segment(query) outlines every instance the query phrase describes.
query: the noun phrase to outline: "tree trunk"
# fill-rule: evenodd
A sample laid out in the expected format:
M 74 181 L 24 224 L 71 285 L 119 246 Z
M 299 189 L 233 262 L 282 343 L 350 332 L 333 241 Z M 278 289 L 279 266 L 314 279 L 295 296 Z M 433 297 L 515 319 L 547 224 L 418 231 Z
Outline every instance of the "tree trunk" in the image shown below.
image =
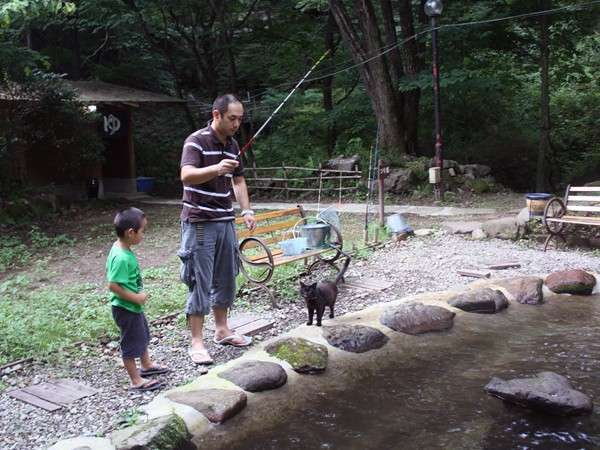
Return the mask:
M 333 110 L 333 76 L 329 76 L 323 79 L 323 107 L 328 116 L 330 117 Z M 325 32 L 325 45 L 329 52 L 329 56 L 333 66 L 335 49 L 334 38 L 334 34 L 335 20 L 331 12 L 330 12 L 328 16 Z M 327 155 L 330 160 L 333 156 L 337 138 L 337 134 L 335 120 L 327 121 L 325 133 L 325 142 Z
M 418 142 L 418 125 L 420 98 L 421 92 L 419 88 L 404 93 L 404 112 L 406 149 L 409 154 L 416 154 L 419 147 Z M 416 39 L 410 39 L 403 44 L 402 49 L 402 55 L 403 69 L 405 76 L 409 79 L 414 79 L 422 68 L 422 62 L 419 55 Z M 401 33 L 402 39 L 405 40 L 413 36 L 415 32 L 412 5 L 410 0 L 399 0 L 399 6 Z
M 360 64 L 358 69 L 369 96 L 375 116 L 377 120 L 380 139 L 380 146 L 390 154 L 405 154 L 404 129 L 397 94 L 393 86 L 385 56 L 372 57 L 380 54 L 382 45 L 374 9 L 370 0 L 355 0 L 355 7 L 358 29 L 354 26 L 353 22 L 341 0 L 330 0 L 330 7 L 344 41 L 349 48 L 356 64 Z
M 549 21 L 548 16 L 542 15 L 540 18 L 540 38 L 539 42 L 540 52 L 541 100 L 541 120 L 540 139 L 538 152 L 536 176 L 536 190 L 539 192 L 544 192 L 548 185 L 546 165 L 546 161 L 550 154 L 551 146 L 550 130 L 551 132 L 550 113 L 549 90 L 549 35 L 548 37 Z M 540 7 L 543 9 L 551 9 L 551 0 L 540 0 Z

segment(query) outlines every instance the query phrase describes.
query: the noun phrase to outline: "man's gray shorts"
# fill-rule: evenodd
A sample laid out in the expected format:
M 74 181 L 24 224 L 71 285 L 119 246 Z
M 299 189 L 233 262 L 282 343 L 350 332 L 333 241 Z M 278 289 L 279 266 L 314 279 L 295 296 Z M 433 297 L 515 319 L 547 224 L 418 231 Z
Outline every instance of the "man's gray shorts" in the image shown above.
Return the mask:
M 181 245 L 178 255 L 182 259 L 181 278 L 190 290 L 185 311 L 189 315 L 207 315 L 212 307 L 228 308 L 232 305 L 236 292 L 236 285 L 235 281 L 238 271 L 237 241 L 234 221 L 216 221 L 212 222 L 181 222 Z

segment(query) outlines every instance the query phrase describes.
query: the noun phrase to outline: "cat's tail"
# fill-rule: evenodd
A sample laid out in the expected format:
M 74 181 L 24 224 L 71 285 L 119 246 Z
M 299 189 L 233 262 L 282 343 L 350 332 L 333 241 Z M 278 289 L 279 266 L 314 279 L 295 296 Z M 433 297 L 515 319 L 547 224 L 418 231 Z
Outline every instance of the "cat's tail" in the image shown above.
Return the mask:
M 344 279 L 344 275 L 348 267 L 351 260 L 351 257 L 345 253 L 344 254 L 346 258 L 341 270 L 340 270 L 335 279 L 335 284 L 338 285 L 342 280 L 342 283 Z

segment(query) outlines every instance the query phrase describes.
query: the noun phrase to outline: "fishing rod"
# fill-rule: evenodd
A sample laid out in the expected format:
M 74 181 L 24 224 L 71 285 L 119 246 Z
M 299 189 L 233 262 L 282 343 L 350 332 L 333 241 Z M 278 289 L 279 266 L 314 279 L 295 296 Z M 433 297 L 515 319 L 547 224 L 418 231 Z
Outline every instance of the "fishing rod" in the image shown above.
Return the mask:
M 364 227 L 364 239 L 365 243 L 368 242 L 368 223 L 370 200 L 371 194 L 376 176 L 375 174 L 378 166 L 379 152 L 379 128 L 377 128 L 375 143 L 371 148 L 369 165 L 368 180 L 368 186 L 366 200 L 366 207 Z
M 240 151 L 240 156 L 243 155 L 256 139 L 261 132 L 294 93 L 297 89 L 306 79 L 315 68 L 320 64 L 330 51 L 329 48 L 315 63 L 299 82 L 295 86 L 267 119 L 265 122 L 248 142 L 244 145 Z

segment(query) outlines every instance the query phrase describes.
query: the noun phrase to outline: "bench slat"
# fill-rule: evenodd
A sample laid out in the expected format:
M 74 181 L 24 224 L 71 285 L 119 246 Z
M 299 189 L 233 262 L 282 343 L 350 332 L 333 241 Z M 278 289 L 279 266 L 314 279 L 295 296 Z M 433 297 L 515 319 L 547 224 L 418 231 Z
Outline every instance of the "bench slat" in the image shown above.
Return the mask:
M 261 241 L 266 245 L 273 244 L 278 242 L 289 238 L 289 236 L 286 236 L 284 231 L 284 233 L 279 234 L 266 238 L 261 238 Z M 250 242 L 245 245 L 244 250 L 254 248 L 259 246 L 259 244 L 255 242 Z
M 328 251 L 334 250 L 330 248 L 323 248 L 321 249 L 316 249 L 308 251 L 299 255 L 289 256 L 284 256 L 282 255 L 274 258 L 274 265 L 277 266 L 314 256 L 324 253 Z
M 580 187 L 571 187 L 569 188 L 569 192 L 600 192 L 600 186 L 584 186 Z
M 255 215 L 255 219 L 258 223 L 263 220 L 281 217 L 289 215 L 302 216 L 301 210 L 298 206 L 293 208 L 290 208 L 283 210 L 272 211 Z M 244 222 L 243 217 L 238 217 L 235 221 L 236 224 L 243 224 Z
M 282 221 L 271 225 L 261 226 L 252 231 L 246 229 L 246 230 L 239 231 L 237 235 L 238 239 L 244 238 L 250 236 L 259 236 L 266 233 L 270 233 L 274 231 L 285 229 L 290 229 L 298 223 L 299 219 L 294 219 L 290 220 Z
M 588 201 L 599 202 L 600 204 L 600 195 L 594 196 L 587 196 L 569 195 L 567 200 L 568 202 L 575 201 L 579 202 L 580 201 Z
M 584 225 L 589 225 L 593 226 L 600 225 L 600 218 L 588 217 L 589 218 L 584 217 L 580 217 L 572 216 L 570 217 L 564 216 L 561 218 L 546 218 L 546 222 L 564 223 L 568 223 Z
M 600 206 L 593 206 L 573 205 L 567 205 L 566 208 L 571 211 L 593 212 L 600 212 Z

